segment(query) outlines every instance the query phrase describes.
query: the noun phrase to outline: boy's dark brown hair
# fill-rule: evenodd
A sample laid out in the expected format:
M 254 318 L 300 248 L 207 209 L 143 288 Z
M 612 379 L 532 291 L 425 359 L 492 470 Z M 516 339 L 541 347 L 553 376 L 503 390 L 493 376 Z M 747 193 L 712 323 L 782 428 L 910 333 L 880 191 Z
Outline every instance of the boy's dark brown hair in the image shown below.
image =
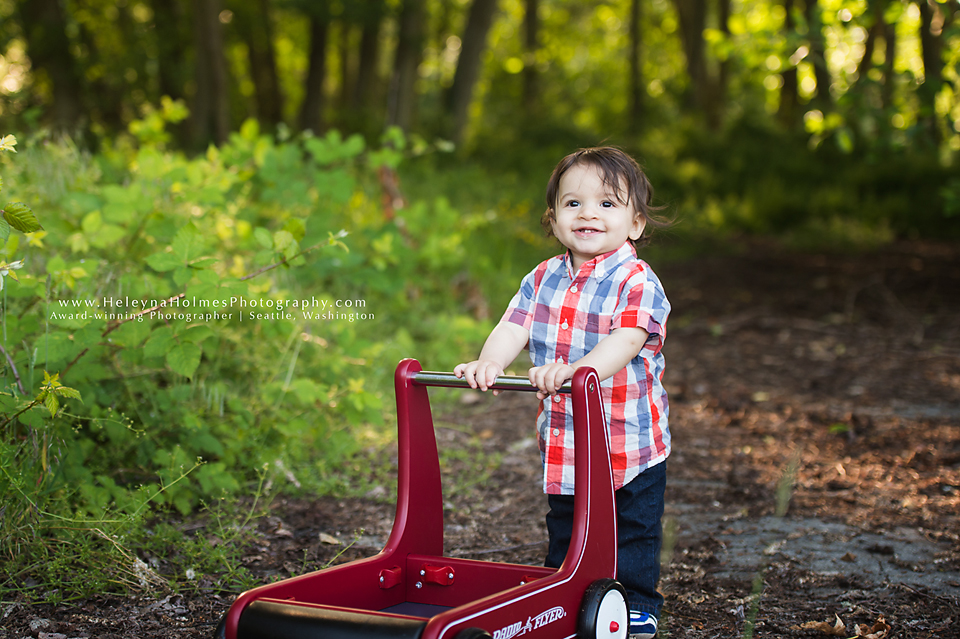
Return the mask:
M 648 229 L 668 227 L 671 223 L 653 214 L 662 208 L 652 205 L 653 189 L 647 177 L 637 162 L 629 155 L 617 147 L 606 146 L 581 149 L 563 158 L 554 169 L 548 182 L 546 193 L 547 210 L 541 216 L 541 224 L 549 237 L 553 235 L 552 225 L 555 215 L 560 181 L 564 174 L 573 167 L 579 165 L 586 165 L 596 167 L 604 185 L 615 193 L 618 201 L 623 205 L 633 204 L 638 216 L 645 220 L 644 234 L 637 240 L 632 240 L 635 247 L 639 248 L 649 242 Z

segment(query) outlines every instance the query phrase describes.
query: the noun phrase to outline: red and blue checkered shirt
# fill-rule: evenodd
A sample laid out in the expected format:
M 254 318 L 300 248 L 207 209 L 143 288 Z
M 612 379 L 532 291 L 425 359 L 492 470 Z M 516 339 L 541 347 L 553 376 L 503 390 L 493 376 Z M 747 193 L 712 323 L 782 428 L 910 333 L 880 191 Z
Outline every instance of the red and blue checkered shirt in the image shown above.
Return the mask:
M 606 336 L 617 328 L 638 327 L 649 332 L 649 338 L 638 355 L 623 369 L 601 383 L 615 488 L 625 485 L 647 468 L 663 462 L 670 453 L 667 394 L 662 384 L 664 365 L 662 349 L 670 306 L 659 280 L 647 264 L 638 258 L 629 241 L 619 249 L 585 262 L 576 274 L 572 273 L 569 256 L 561 255 L 544 261 L 525 277 L 502 319 L 522 326 L 529 331 L 529 353 L 535 367 L 559 361 L 571 363 L 585 356 Z M 544 465 L 544 492 L 552 494 L 574 494 L 574 442 L 571 398 L 560 394 L 541 401 L 537 419 L 540 448 Z

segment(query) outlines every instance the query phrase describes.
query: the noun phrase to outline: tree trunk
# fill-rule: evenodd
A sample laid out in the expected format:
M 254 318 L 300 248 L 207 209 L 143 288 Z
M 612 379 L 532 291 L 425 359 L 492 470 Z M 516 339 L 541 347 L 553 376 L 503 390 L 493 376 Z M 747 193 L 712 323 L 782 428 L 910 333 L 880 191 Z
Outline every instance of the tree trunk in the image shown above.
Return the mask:
M 815 103 L 823 110 L 829 109 L 832 104 L 832 98 L 830 90 L 832 81 L 826 62 L 825 40 L 823 36 L 823 26 L 821 18 L 821 11 L 818 0 L 806 0 L 806 17 L 809 28 L 809 34 L 810 50 L 809 59 L 813 66 L 816 83 L 816 94 Z
M 448 103 L 448 113 L 452 123 L 451 138 L 457 145 L 462 141 L 468 120 L 469 110 L 475 86 L 480 74 L 482 63 L 482 55 L 487 43 L 487 36 L 497 9 L 497 0 L 473 0 L 468 16 L 462 39 L 462 45 L 453 82 L 450 91 Z
M 882 15 L 878 19 L 867 31 L 867 37 L 864 44 L 864 50 L 863 55 L 857 67 L 857 83 L 867 76 L 872 65 L 872 60 L 876 46 L 876 42 L 878 34 L 882 33 L 883 28 Z
M 329 28 L 329 18 L 326 0 L 320 0 L 314 4 L 309 15 L 310 33 L 308 68 L 305 90 L 305 95 L 300 112 L 299 121 L 301 129 L 320 133 L 323 129 L 324 87 L 326 76 L 326 58 Z
M 27 46 L 27 51 L 34 71 L 46 75 L 51 85 L 51 94 L 47 114 L 55 130 L 71 133 L 75 133 L 82 114 L 82 88 L 81 79 L 69 50 L 70 44 L 65 31 L 66 25 L 64 13 L 58 0 L 19 0 L 16 5 Z
M 628 120 L 628 130 L 633 134 L 639 133 L 644 109 L 644 91 L 642 75 L 642 57 L 641 53 L 642 37 L 641 23 L 643 11 L 642 0 L 631 0 L 631 6 L 628 31 L 629 37 L 629 84 L 630 98 Z
M 337 98 L 337 108 L 339 112 L 338 121 L 342 122 L 348 112 L 354 83 L 353 70 L 351 64 L 352 57 L 351 36 L 353 29 L 353 24 L 342 15 L 339 20 L 340 28 L 338 42 L 341 81 Z
M 257 116 L 261 123 L 273 127 L 282 121 L 283 99 L 281 92 L 273 43 L 272 21 L 267 0 L 233 0 L 229 5 L 234 13 L 234 22 L 241 37 L 247 46 L 251 74 L 255 89 Z
M 700 110 L 704 108 L 709 94 L 705 43 L 702 35 L 706 25 L 706 7 L 705 0 L 675 0 L 680 26 L 682 43 L 687 63 L 687 70 L 691 85 L 687 100 L 687 106 Z
M 891 107 L 893 102 L 893 90 L 895 82 L 895 63 L 897 42 L 896 31 L 896 25 L 884 24 L 885 56 L 883 68 L 883 83 L 881 91 L 881 103 L 884 109 Z
M 160 96 L 166 95 L 174 99 L 181 99 L 184 94 L 184 86 L 186 82 L 184 56 L 185 43 L 190 39 L 183 26 L 185 22 L 183 6 L 179 0 L 151 0 L 150 5 L 153 15 L 154 34 L 156 38 L 158 73 L 158 88 Z
M 368 0 L 366 10 L 363 18 L 358 69 L 352 102 L 353 112 L 360 120 L 360 128 L 365 129 L 373 115 L 375 101 L 379 84 L 377 71 L 380 54 L 381 29 L 385 8 L 384 0 Z
M 718 60 L 715 72 L 711 73 L 709 64 L 705 64 L 705 73 L 701 94 L 705 96 L 702 100 L 702 109 L 704 113 L 707 125 L 713 131 L 719 130 L 723 121 L 724 107 L 726 103 L 726 95 L 729 71 L 729 59 Z M 730 0 L 717 0 L 717 16 L 718 28 L 728 39 L 730 36 L 729 24 L 730 6 Z
M 219 145 L 226 141 L 229 131 L 229 109 L 226 62 L 223 53 L 223 42 L 221 24 L 219 18 L 221 8 L 218 0 L 195 0 L 194 7 L 196 66 L 196 91 L 191 111 L 194 145 L 199 149 L 212 142 Z
M 524 65 L 522 75 L 522 97 L 524 113 L 529 118 L 536 118 L 539 113 L 539 92 L 537 72 L 537 52 L 539 48 L 539 0 L 525 0 L 525 7 L 523 28 L 524 34 Z
M 935 101 L 943 83 L 943 55 L 942 34 L 950 16 L 946 16 L 944 7 L 920 0 L 919 2 L 921 18 L 920 36 L 924 71 L 924 81 L 917 91 L 920 104 L 918 119 L 922 127 L 926 132 L 929 140 L 935 147 L 940 144 L 942 136 L 938 125 Z
M 418 68 L 421 61 L 426 28 L 426 13 L 424 0 L 404 0 L 400 15 L 398 40 L 394 63 L 394 69 L 388 100 L 387 124 L 408 130 L 413 123 L 416 101 L 416 84 L 418 77 Z
M 780 101 L 778 109 L 778 117 L 782 125 L 790 130 L 799 122 L 799 106 L 798 73 L 796 65 L 788 60 L 789 67 L 781 73 L 782 83 L 780 91 Z M 796 29 L 796 25 L 793 13 L 795 6 L 794 0 L 784 0 L 785 17 L 784 28 L 784 36 L 787 40 L 792 37 Z

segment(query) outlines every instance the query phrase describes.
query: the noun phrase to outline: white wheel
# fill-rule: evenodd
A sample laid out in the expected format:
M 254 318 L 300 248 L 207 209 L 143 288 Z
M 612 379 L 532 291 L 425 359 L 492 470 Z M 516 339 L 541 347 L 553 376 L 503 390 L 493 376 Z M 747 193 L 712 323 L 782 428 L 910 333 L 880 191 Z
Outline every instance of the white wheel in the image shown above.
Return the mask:
M 629 631 L 629 612 L 625 593 L 622 586 L 613 579 L 605 579 L 594 583 L 587 591 L 581 613 L 579 638 L 584 639 L 626 639 Z
M 596 639 L 625 639 L 629 629 L 629 616 L 627 604 L 619 590 L 611 589 L 604 595 L 599 607 L 595 632 Z

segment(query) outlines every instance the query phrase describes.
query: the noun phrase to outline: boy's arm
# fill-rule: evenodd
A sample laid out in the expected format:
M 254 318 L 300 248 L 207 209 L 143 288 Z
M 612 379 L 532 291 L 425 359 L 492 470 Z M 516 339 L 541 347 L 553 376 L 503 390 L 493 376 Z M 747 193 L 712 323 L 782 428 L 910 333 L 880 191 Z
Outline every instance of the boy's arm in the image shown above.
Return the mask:
M 521 326 L 512 322 L 500 321 L 487 338 L 477 361 L 459 364 L 454 370 L 456 376 L 465 378 L 471 387 L 486 391 L 525 347 L 529 338 L 529 331 Z
M 555 363 L 529 369 L 529 380 L 540 389 L 537 394 L 539 399 L 543 399 L 549 395 L 555 395 L 564 382 L 572 378 L 575 369 L 586 366 L 593 367 L 601 380 L 605 380 L 621 370 L 634 358 L 638 355 L 649 337 L 649 333 L 645 329 L 634 327 L 623 327 L 614 330 L 597 344 L 586 356 L 570 364 Z

